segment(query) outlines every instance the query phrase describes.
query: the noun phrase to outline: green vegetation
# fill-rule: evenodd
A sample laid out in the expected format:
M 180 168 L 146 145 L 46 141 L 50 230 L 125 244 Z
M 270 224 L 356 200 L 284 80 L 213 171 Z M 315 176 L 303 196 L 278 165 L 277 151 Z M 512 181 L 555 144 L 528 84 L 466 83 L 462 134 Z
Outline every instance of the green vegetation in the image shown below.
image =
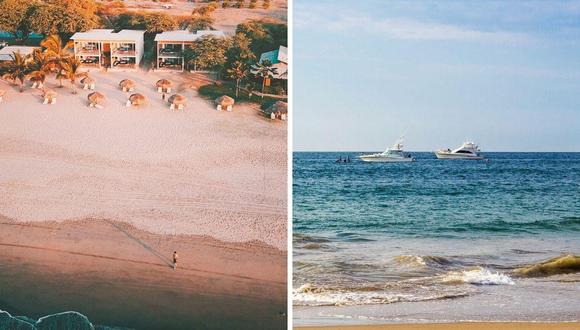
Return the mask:
M 227 76 L 230 78 L 235 80 L 235 93 L 237 98 L 239 95 L 240 85 L 241 81 L 247 77 L 249 73 L 248 70 L 247 63 L 246 63 L 239 61 L 235 61 L 229 69 L 227 69 Z
M 8 62 L 6 66 L 6 72 L 4 76 L 9 79 L 19 84 L 19 88 L 21 93 L 23 92 L 24 88 L 24 81 L 29 71 L 27 63 L 27 58 L 19 53 L 21 52 L 16 52 L 11 55 L 11 61 Z
M 214 20 L 211 15 L 217 8 L 217 3 L 211 3 L 211 4 L 194 9 L 192 13 L 189 25 L 189 29 L 194 32 L 198 30 L 202 30 L 211 29 Z
M 185 50 L 185 55 L 186 63 L 195 70 L 204 70 L 219 71 L 223 70 L 223 67 L 226 62 L 226 52 L 229 47 L 230 42 L 229 39 L 219 38 L 212 36 L 206 36 L 196 40 L 192 45 Z
M 221 96 L 224 95 L 230 96 L 236 100 L 236 102 L 241 103 L 247 102 L 258 103 L 262 109 L 266 107 L 279 100 L 268 96 L 261 98 L 254 95 L 250 95 L 246 89 L 240 89 L 239 93 L 236 97 L 236 89 L 234 83 L 227 82 L 222 84 L 215 84 L 205 85 L 199 88 L 198 92 L 202 96 L 212 101 Z
M 261 92 L 264 93 L 266 85 L 266 81 L 268 80 L 277 74 L 277 69 L 273 68 L 271 62 L 267 60 L 266 60 L 261 63 L 257 63 L 253 66 L 254 72 L 254 74 L 262 79 Z
M 23 56 L 18 52 L 11 54 L 11 61 L 4 63 L 0 67 L 0 74 L 5 78 L 10 80 L 19 85 L 21 93 L 24 89 L 24 82 L 26 78 L 32 79 L 39 82 L 44 83 L 47 75 L 55 72 L 55 77 L 59 82 L 61 87 L 63 87 L 62 81 L 66 79 L 70 80 L 73 87 L 73 93 L 76 93 L 75 83 L 77 78 L 85 75 L 79 69 L 81 64 L 79 60 L 73 57 L 67 50 L 72 47 L 72 41 L 64 44 L 58 35 L 51 35 L 41 42 L 41 49 L 36 50 L 28 56 Z
M 169 30 L 173 30 L 177 28 L 177 21 L 172 16 L 162 13 L 129 12 L 127 12 L 116 16 L 110 20 L 115 30 L 131 29 L 144 30 L 149 34 L 154 34 Z
M 269 9 L 270 7 L 270 0 L 263 0 L 263 5 L 261 6 L 265 9 Z
M 24 44 L 28 39 L 32 32 L 48 35 L 49 34 L 58 34 L 63 37 L 70 37 L 74 32 L 83 31 L 96 27 L 99 23 L 99 18 L 95 15 L 96 7 L 93 1 L 89 0 L 33 0 L 29 1 L 13 0 L 0 0 L 0 30 L 8 32 L 13 35 L 17 42 Z
M 73 94 L 77 94 L 76 82 L 76 78 L 84 77 L 88 74 L 80 71 L 81 62 L 77 59 L 73 57 L 70 57 L 65 60 L 61 62 L 61 67 L 60 71 L 63 76 L 70 80 L 71 85 L 73 90 Z

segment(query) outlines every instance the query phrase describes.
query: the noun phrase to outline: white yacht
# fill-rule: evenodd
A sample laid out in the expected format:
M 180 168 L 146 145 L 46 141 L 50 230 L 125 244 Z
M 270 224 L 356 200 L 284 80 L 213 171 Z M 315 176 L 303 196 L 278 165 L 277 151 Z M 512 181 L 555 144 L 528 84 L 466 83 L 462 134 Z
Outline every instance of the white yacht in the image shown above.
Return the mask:
M 481 154 L 479 147 L 475 143 L 470 141 L 465 141 L 459 148 L 452 150 L 449 149 L 436 151 L 435 154 L 438 159 L 449 159 L 472 160 L 482 160 L 485 158 Z
M 411 162 L 415 160 L 407 153 L 403 151 L 403 140 L 401 137 L 392 147 L 381 153 L 371 154 L 358 156 L 362 161 L 369 162 Z

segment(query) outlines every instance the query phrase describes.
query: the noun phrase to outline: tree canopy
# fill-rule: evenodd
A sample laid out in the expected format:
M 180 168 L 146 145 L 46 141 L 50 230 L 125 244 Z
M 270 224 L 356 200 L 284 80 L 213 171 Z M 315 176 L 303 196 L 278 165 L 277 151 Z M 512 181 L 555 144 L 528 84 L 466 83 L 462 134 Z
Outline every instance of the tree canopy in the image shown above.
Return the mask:
M 262 53 L 276 49 L 281 45 L 287 46 L 287 25 L 283 23 L 277 23 L 254 20 L 246 22 L 237 25 L 236 34 L 244 34 L 251 40 L 250 49 L 258 56 Z
M 116 30 L 129 29 L 134 29 L 145 30 L 149 33 L 157 33 L 169 30 L 174 30 L 177 26 L 177 21 L 171 16 L 164 13 L 127 12 L 119 15 L 114 19 L 113 23 Z
M 41 33 L 46 35 L 50 34 L 71 35 L 76 32 L 83 31 L 93 28 L 98 25 L 99 19 L 95 14 L 96 6 L 92 0 L 33 0 L 29 1 L 13 0 L 0 0 L 0 29 L 8 32 L 14 35 L 16 39 L 27 40 L 31 32 Z
M 198 71 L 199 69 L 221 71 L 226 63 L 226 52 L 230 46 L 230 39 L 218 38 L 214 36 L 205 36 L 194 41 L 192 45 L 186 49 L 185 54 L 187 60 L 189 64 L 194 66 Z

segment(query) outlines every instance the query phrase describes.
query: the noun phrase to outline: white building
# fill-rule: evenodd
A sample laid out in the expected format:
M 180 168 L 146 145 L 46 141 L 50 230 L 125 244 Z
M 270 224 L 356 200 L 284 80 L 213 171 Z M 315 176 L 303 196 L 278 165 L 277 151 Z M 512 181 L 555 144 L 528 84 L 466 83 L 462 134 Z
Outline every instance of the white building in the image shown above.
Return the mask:
M 32 54 L 35 48 L 36 49 L 40 47 L 24 46 L 7 46 L 0 49 L 0 62 L 7 61 L 11 61 L 12 59 L 12 55 L 15 53 L 19 53 L 23 56 L 26 56 Z
M 187 30 L 177 30 L 175 31 L 167 31 L 156 35 L 154 40 L 155 40 L 157 47 L 157 54 L 156 69 L 161 70 L 172 70 L 183 71 L 185 68 L 185 61 L 184 52 L 187 46 L 193 44 L 193 42 L 202 37 L 207 36 L 212 36 L 220 38 L 226 37 L 222 31 L 210 30 L 201 30 L 194 33 Z
M 144 54 L 144 37 L 145 31 L 141 30 L 123 30 L 116 32 L 110 29 L 94 29 L 89 31 L 75 33 L 71 38 L 74 42 L 74 51 L 75 57 L 81 61 L 85 69 L 106 67 L 112 70 L 137 70 Z
M 288 60 L 287 47 L 281 46 L 280 45 L 279 49 L 267 52 L 261 54 L 260 58 L 259 63 L 262 63 L 267 60 L 271 63 L 272 67 L 276 69 L 276 74 L 271 78 L 276 79 L 288 79 Z

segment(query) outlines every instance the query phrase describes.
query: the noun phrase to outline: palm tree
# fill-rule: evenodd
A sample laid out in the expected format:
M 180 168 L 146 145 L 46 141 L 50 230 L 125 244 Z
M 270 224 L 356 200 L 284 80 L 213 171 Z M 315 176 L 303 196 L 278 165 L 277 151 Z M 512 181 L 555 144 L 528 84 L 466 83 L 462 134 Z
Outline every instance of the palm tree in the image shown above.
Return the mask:
M 262 99 L 264 92 L 266 79 L 270 78 L 277 74 L 277 69 L 273 67 L 272 66 L 271 62 L 269 60 L 265 60 L 261 62 L 259 62 L 253 66 L 254 72 L 255 75 L 262 78 Z
M 62 80 L 68 78 L 63 72 L 62 65 L 67 59 L 71 57 L 71 53 L 69 51 L 74 45 L 74 41 L 70 41 L 63 45 L 61 38 L 57 35 L 50 35 L 41 42 L 41 45 L 44 49 L 45 54 L 51 64 L 56 68 L 57 72 L 56 77 L 60 83 L 60 87 L 63 87 Z
M 74 41 L 68 41 L 64 46 L 61 38 L 57 35 L 51 35 L 41 41 L 40 45 L 44 48 L 47 55 L 51 58 L 63 59 L 70 57 L 71 53 L 69 51 L 74 45 Z
M 38 81 L 43 85 L 45 81 L 47 72 L 50 72 L 51 67 L 51 63 L 47 55 L 39 49 L 35 49 L 32 54 L 32 60 L 29 64 L 29 77 L 34 78 Z
M 235 79 L 236 83 L 236 97 L 239 97 L 239 93 L 240 85 L 241 80 L 245 78 L 248 74 L 248 70 L 246 64 L 240 61 L 235 61 L 230 69 L 227 69 L 227 73 L 230 78 Z
M 7 72 L 6 77 L 14 82 L 19 82 L 20 91 L 22 94 L 24 87 L 24 81 L 29 71 L 28 72 L 27 58 L 18 51 L 10 55 L 11 59 L 7 64 L 6 72 Z
M 63 77 L 69 79 L 71 83 L 73 90 L 73 94 L 77 94 L 76 81 L 77 78 L 88 76 L 86 72 L 80 72 L 81 63 L 79 59 L 70 57 L 72 58 L 68 58 L 61 63 L 61 68 L 60 72 Z

